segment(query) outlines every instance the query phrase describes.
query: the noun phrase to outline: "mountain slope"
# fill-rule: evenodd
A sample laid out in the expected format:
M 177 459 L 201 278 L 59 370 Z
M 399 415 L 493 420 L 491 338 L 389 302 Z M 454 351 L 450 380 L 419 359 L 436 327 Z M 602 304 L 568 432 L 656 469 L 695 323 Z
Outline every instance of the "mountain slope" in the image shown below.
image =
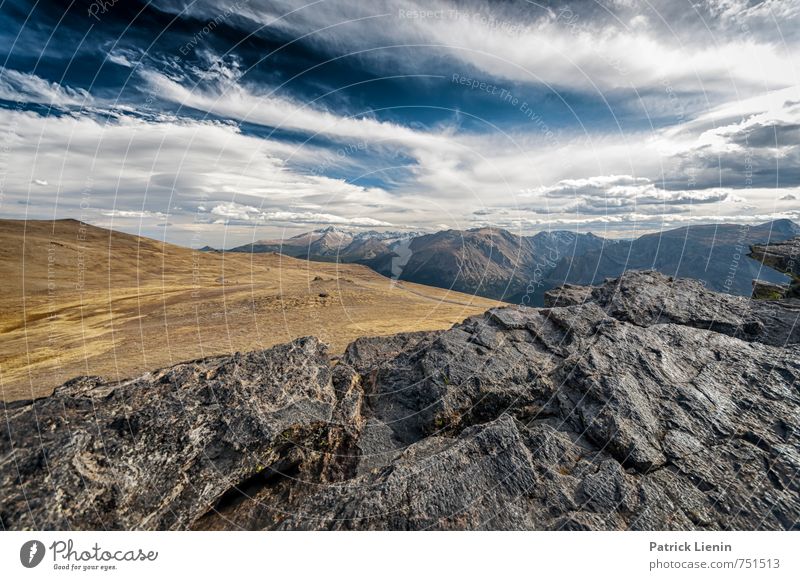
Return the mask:
M 537 302 L 538 282 L 546 277 L 559 260 L 566 256 L 580 255 L 592 249 L 603 247 L 606 241 L 592 234 L 574 234 L 570 232 L 543 232 L 530 237 L 518 236 L 502 229 L 483 228 L 468 231 L 451 230 L 414 238 L 410 244 L 411 255 L 400 275 L 401 279 L 517 303 L 530 304 Z
M 181 360 L 262 348 L 311 334 L 323 336 L 338 352 L 358 336 L 446 328 L 467 316 L 494 306 L 495 302 L 407 283 L 395 284 L 362 266 L 313 263 L 273 254 L 237 254 L 196 251 L 87 225 L 73 220 L 27 221 L 0 220 L 0 274 L 5 284 L 0 299 L 0 399 L 7 400 L 37 397 L 50 393 L 55 386 L 76 375 L 98 375 L 120 379 Z
M 800 227 L 788 220 L 778 220 L 754 226 L 726 224 L 714 225 L 696 225 L 642 236 L 634 241 L 623 241 L 573 257 L 566 257 L 550 274 L 547 285 L 552 288 L 566 282 L 580 285 L 597 284 L 610 277 L 616 277 L 630 269 L 653 269 L 670 276 L 693 278 L 702 281 L 713 290 L 746 296 L 750 296 L 754 278 L 776 283 L 786 282 L 786 276 L 747 256 L 749 246 L 770 241 L 783 241 L 799 234 Z
M 357 263 L 375 266 L 376 271 L 387 276 L 391 275 L 391 271 L 378 269 L 390 262 L 394 256 L 393 249 L 397 243 L 420 234 L 413 232 L 380 232 L 374 231 L 350 232 L 331 226 L 326 228 L 304 233 L 283 240 L 263 240 L 231 248 L 228 252 L 260 253 L 274 252 L 289 256 L 317 261 L 336 261 L 342 263 Z

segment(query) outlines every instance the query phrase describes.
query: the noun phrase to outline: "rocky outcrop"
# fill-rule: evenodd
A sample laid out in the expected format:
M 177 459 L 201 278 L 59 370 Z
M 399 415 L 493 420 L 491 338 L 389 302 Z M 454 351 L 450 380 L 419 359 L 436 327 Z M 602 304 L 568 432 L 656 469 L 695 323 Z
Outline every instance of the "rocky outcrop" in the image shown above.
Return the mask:
M 641 326 L 669 323 L 709 330 L 750 341 L 779 346 L 800 343 L 800 302 L 792 300 L 769 302 L 755 301 L 744 297 L 718 293 L 708 290 L 703 283 L 692 279 L 677 279 L 652 271 L 632 271 L 619 278 L 607 280 L 599 287 L 583 287 L 568 285 L 545 293 L 545 303 L 550 306 L 568 306 L 591 302 L 598 305 L 609 315 L 619 320 Z
M 750 256 L 770 267 L 791 276 L 790 284 L 781 288 L 767 288 L 764 284 L 754 282 L 754 297 L 759 298 L 761 294 L 768 298 L 800 298 L 800 236 L 786 241 L 763 245 L 752 245 Z
M 238 484 L 265 479 L 301 461 L 315 460 L 314 454 L 337 437 L 335 418 L 338 401 L 325 348 L 317 339 L 304 339 L 266 351 L 186 363 L 120 383 L 109 384 L 97 378 L 81 378 L 68 382 L 49 397 L 30 402 L 13 403 L 6 406 L 6 426 L 0 437 L 0 482 L 3 492 L 0 518 L 5 528 L 66 529 L 185 529 L 200 518 Z
M 311 338 L 258 353 L 188 363 L 116 385 L 89 378 L 71 382 L 46 399 L 10 405 L 0 439 L 3 525 L 8 528 L 421 529 L 800 529 L 800 346 L 792 328 L 792 302 L 759 303 L 708 291 L 702 285 L 649 272 L 632 272 L 593 289 L 571 288 L 549 295 L 553 308 L 497 308 L 445 331 L 360 339 L 331 367 L 321 343 Z

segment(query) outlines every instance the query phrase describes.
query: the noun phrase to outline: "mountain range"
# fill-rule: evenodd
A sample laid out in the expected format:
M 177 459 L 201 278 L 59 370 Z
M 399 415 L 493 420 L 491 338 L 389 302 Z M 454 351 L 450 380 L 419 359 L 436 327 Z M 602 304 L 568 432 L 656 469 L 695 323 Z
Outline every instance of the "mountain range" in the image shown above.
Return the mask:
M 693 278 L 720 292 L 750 296 L 754 279 L 770 284 L 785 284 L 788 277 L 746 256 L 749 245 L 784 241 L 800 234 L 800 226 L 789 220 L 783 219 L 754 226 L 733 224 L 694 225 L 645 235 L 632 240 L 610 240 L 593 234 L 564 231 L 541 232 L 530 236 L 518 235 L 499 228 L 442 231 L 430 234 L 415 232 L 350 232 L 331 227 L 301 234 L 284 240 L 266 240 L 232 248 L 231 252 L 274 252 L 315 261 L 363 264 L 388 277 L 519 304 L 542 306 L 545 292 L 566 283 L 593 285 L 632 269 L 652 269 L 667 275 Z
M 201 253 L 72 221 L 22 222 L 0 221 L 0 274 L 13 283 L 1 297 L 4 427 L 0 432 L 0 529 L 114 530 L 337 529 L 370 530 L 797 530 L 800 524 L 798 411 L 800 306 L 797 295 L 799 239 L 740 248 L 739 236 L 787 233 L 795 224 L 779 222 L 741 230 L 733 239 L 704 227 L 674 234 L 678 240 L 705 239 L 712 253 L 725 242 L 736 246 L 736 265 L 749 255 L 792 278 L 777 297 L 761 300 L 712 291 L 710 284 L 649 271 L 629 271 L 594 286 L 568 284 L 544 293 L 545 308 L 524 308 L 383 277 L 363 266 L 312 262 L 274 254 Z M 402 241 L 409 250 L 401 274 L 454 267 L 441 256 L 456 255 L 459 272 L 488 271 L 486 290 L 503 292 L 503 273 L 526 260 L 529 276 L 545 269 L 543 257 L 589 256 L 604 249 L 650 243 L 651 238 L 620 242 L 555 233 L 524 238 L 494 229 L 420 236 Z

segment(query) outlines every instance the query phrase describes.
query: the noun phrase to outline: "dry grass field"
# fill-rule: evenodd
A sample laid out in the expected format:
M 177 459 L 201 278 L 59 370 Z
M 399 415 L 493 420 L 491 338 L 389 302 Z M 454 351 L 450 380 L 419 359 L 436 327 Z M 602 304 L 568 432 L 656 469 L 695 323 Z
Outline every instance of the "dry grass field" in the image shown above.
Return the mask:
M 4 285 L 0 300 L 0 398 L 7 401 L 45 396 L 63 382 L 78 375 L 95 375 L 121 380 L 155 368 L 205 356 L 266 348 L 301 336 L 316 335 L 331 345 L 331 353 L 341 352 L 348 343 L 359 336 L 444 328 L 498 304 L 491 300 L 408 283 L 395 284 L 363 266 L 313 263 L 273 254 L 240 254 L 206 253 L 90 226 L 74 220 L 26 221 L 0 220 L 0 275 Z

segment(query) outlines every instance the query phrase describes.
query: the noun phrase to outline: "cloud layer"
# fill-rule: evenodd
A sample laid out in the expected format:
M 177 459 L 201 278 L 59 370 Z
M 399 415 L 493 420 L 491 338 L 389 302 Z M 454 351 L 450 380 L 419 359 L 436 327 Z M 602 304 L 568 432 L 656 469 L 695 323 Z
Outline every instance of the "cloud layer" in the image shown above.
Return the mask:
M 322 225 L 427 229 L 495 225 L 525 231 L 552 228 L 590 228 L 610 236 L 686 223 L 797 218 L 800 182 L 800 1 L 609 2 L 535 3 L 350 1 L 276 2 L 160 0 L 141 4 L 139 20 L 122 10 L 109 10 L 98 27 L 75 9 L 56 19 L 63 7 L 45 2 L 31 13 L 21 2 L 4 5 L 0 37 L 8 47 L 0 77 L 2 212 L 6 217 L 80 217 L 185 243 L 200 234 L 211 243 L 239 241 Z

